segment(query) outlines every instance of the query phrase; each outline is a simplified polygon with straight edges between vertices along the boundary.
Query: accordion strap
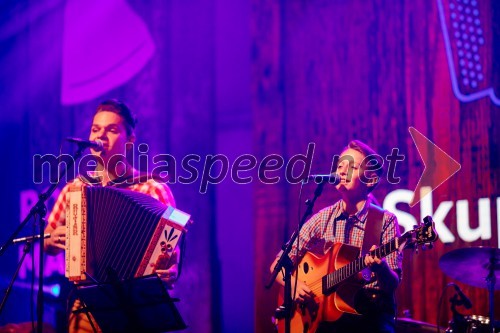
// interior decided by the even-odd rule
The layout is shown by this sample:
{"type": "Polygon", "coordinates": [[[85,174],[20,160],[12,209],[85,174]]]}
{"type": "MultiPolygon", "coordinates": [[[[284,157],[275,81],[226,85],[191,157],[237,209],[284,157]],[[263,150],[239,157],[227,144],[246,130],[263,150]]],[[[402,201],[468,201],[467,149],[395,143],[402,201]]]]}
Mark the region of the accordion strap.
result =
{"type": "Polygon", "coordinates": [[[108,186],[112,186],[118,188],[125,188],[137,184],[144,183],[151,179],[152,179],[159,183],[165,183],[169,179],[165,179],[155,174],[141,173],[137,175],[132,175],[123,177],[119,177],[108,183],[108,186]]]}
{"type": "MultiPolygon", "coordinates": [[[[140,173],[135,175],[130,175],[119,177],[109,182],[108,182],[107,186],[110,186],[118,188],[125,188],[137,184],[144,183],[151,179],[152,179],[161,184],[168,182],[168,178],[162,177],[156,174],[140,173]]],[[[101,182],[100,178],[96,177],[91,177],[83,173],[78,176],[85,183],[94,186],[101,186],[101,182]]]]}

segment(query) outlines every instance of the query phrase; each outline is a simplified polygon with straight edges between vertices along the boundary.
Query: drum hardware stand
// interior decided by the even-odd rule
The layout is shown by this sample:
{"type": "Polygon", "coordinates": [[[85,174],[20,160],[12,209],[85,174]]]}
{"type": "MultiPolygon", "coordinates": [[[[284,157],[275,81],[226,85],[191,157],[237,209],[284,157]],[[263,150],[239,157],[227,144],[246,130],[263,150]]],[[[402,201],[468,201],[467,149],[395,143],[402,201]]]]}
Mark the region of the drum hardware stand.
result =
{"type": "MultiPolygon", "coordinates": [[[[0,256],[2,256],[6,249],[13,244],[15,239],[19,233],[26,225],[30,219],[39,220],[39,239],[45,239],[44,234],[45,222],[44,217],[46,216],[47,210],[45,202],[53,193],[66,173],[68,169],[72,167],[77,159],[80,158],[83,152],[88,147],[84,144],[78,144],[78,149],[71,160],[67,163],[67,167],[60,170],[60,178],[49,187],[46,192],[39,195],[39,200],[31,209],[29,213],[7,240],[0,248],[0,256]]],[[[43,295],[44,249],[44,245],[41,241],[39,248],[39,284],[37,296],[37,333],[42,333],[43,329],[43,295]]],[[[27,252],[25,252],[18,267],[11,280],[12,285],[17,277],[23,260],[27,252]]],[[[11,286],[10,286],[5,295],[0,308],[0,316],[5,305],[8,296],[10,292],[11,286]]]]}
{"type": "Polygon", "coordinates": [[[292,312],[293,301],[291,293],[292,289],[291,282],[291,278],[293,270],[293,264],[288,255],[292,248],[293,244],[297,238],[303,225],[312,213],[315,201],[321,195],[324,186],[327,181],[322,181],[317,183],[317,186],[315,190],[313,199],[305,202],[307,208],[302,217],[299,223],[299,227],[294,232],[288,242],[282,246],[283,251],[275,266],[268,284],[266,285],[266,289],[270,289],[280,272],[284,269],[284,280],[285,284],[284,289],[284,304],[277,309],[275,314],[276,318],[285,318],[285,333],[290,333],[290,327],[292,312]]]}
{"type": "MultiPolygon", "coordinates": [[[[453,297],[450,298],[449,302],[451,303],[452,319],[449,323],[450,329],[451,329],[450,333],[465,333],[465,330],[459,329],[461,328],[465,328],[466,326],[466,321],[465,316],[456,310],[456,307],[464,304],[463,300],[459,299],[457,293],[455,293],[453,297]]],[[[449,330],[448,328],[447,333],[449,330]]]]}
{"type": "Polygon", "coordinates": [[[117,332],[126,333],[146,331],[151,333],[175,331],[187,328],[175,305],[180,299],[170,297],[163,283],[155,273],[151,275],[124,280],[112,277],[110,282],[77,285],[77,295],[84,305],[84,307],[73,312],[76,313],[92,313],[94,320],[104,332],[117,332]]]}
{"type": "Polygon", "coordinates": [[[494,293],[496,280],[495,269],[497,264],[496,257],[493,251],[489,261],[488,270],[488,276],[486,277],[487,287],[489,295],[489,313],[490,323],[489,332],[495,333],[495,329],[494,306],[494,293]]]}

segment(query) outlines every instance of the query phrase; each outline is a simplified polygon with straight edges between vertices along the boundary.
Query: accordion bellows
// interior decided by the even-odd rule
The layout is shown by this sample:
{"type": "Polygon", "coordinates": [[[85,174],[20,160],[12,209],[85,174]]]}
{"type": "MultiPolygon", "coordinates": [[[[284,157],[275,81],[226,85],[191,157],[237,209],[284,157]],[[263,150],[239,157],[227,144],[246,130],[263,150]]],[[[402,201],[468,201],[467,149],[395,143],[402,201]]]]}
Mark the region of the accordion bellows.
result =
{"type": "Polygon", "coordinates": [[[155,269],[166,268],[154,266],[158,262],[167,263],[179,239],[190,216],[174,208],[163,204],[157,200],[145,194],[128,190],[110,187],[96,187],[84,186],[71,188],[68,192],[66,211],[66,276],[72,281],[89,280],[93,282],[109,282],[117,279],[122,280],[154,273],[155,269]]]}

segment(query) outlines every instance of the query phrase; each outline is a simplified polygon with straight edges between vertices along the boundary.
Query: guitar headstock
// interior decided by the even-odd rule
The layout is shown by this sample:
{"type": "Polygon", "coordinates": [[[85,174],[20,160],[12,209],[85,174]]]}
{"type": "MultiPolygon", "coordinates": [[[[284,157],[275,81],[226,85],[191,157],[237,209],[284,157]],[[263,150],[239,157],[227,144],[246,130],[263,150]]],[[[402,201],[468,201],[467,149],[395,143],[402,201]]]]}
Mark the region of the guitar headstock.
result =
{"type": "Polygon", "coordinates": [[[418,246],[422,246],[425,248],[432,248],[432,244],[438,239],[438,235],[436,231],[434,222],[430,216],[427,216],[423,219],[424,223],[414,227],[414,229],[407,232],[401,237],[405,243],[404,248],[418,248],[418,246]]]}

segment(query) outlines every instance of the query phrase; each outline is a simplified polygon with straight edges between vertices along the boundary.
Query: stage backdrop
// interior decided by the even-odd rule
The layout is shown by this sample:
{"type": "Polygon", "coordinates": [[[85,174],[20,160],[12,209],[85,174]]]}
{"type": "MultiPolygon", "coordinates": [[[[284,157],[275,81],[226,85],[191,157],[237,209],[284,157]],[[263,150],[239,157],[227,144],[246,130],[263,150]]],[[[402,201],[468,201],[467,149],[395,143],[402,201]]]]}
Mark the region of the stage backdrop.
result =
{"type": "MultiPolygon", "coordinates": [[[[154,156],[168,153],[176,159],[176,177],[189,175],[182,161],[188,156],[199,175],[194,182],[170,184],[179,208],[192,214],[194,222],[188,230],[184,267],[174,295],[180,298],[179,309],[191,332],[270,332],[278,288],[265,289],[274,256],[296,227],[305,198],[311,198],[314,184],[305,185],[299,202],[299,185],[286,180],[286,166],[295,176],[303,170],[308,156],[312,173],[329,173],[333,157],[352,139],[361,139],[374,147],[384,158],[396,150],[405,159],[397,163],[393,174],[400,181],[390,182],[387,177],[387,162],[383,180],[373,194],[382,205],[396,213],[402,226],[406,230],[429,214],[436,220],[440,239],[431,250],[404,253],[403,281],[397,293],[398,315],[408,314],[417,320],[446,325],[451,313],[448,301],[454,292],[445,285],[455,281],[472,300],[473,308],[463,313],[488,316],[487,289],[470,286],[447,277],[439,267],[439,258],[452,250],[474,246],[499,247],[500,111],[500,3],[495,0],[357,0],[353,1],[249,0],[137,1],[133,0],[7,1],[0,6],[0,139],[4,148],[0,172],[3,176],[0,203],[2,214],[1,244],[14,231],[48,183],[47,177],[40,184],[34,180],[33,155],[58,154],[66,136],[86,137],[96,103],[107,98],[121,98],[139,115],[138,143],[148,143],[148,166],[136,165],[151,170],[154,156]],[[460,164],[461,169],[411,208],[409,203],[425,166],[435,170],[439,165],[421,159],[408,128],[413,127],[460,164]],[[265,185],[256,170],[270,154],[284,163],[278,170],[265,173],[268,177],[281,176],[265,185]],[[250,171],[230,173],[238,162],[254,164],[250,171]],[[204,190],[202,175],[208,164],[212,181],[204,190]],[[307,155],[309,143],[314,145],[314,155],[307,155]]],[[[31,321],[31,275],[36,275],[37,256],[28,255],[0,319],[0,324],[31,321]]],[[[65,319],[65,299],[70,287],[62,276],[64,265],[61,257],[46,257],[45,321],[55,325],[65,319]]],[[[0,259],[0,297],[14,273],[23,248],[12,245],[0,259]]],[[[315,212],[339,199],[332,187],[326,187],[315,207],[315,212]]],[[[441,171],[430,173],[430,183],[438,182],[441,171]]],[[[71,152],[75,148],[64,142],[62,152],[71,152]]],[[[500,318],[500,306],[497,292],[496,319],[500,318]]],[[[135,162],[145,161],[136,148],[135,162]]],[[[33,228],[30,222],[22,233],[27,235],[33,228]]]]}
{"type": "MultiPolygon", "coordinates": [[[[408,227],[430,214],[436,221],[441,238],[430,251],[404,252],[403,281],[397,294],[398,314],[402,316],[404,310],[418,320],[436,324],[438,312],[440,324],[445,326],[450,317],[449,299],[453,294],[452,289],[443,290],[448,282],[456,282],[471,299],[473,306],[471,310],[458,309],[467,314],[488,315],[488,296],[486,289],[469,286],[447,277],[439,268],[438,261],[442,255],[455,249],[476,246],[498,247],[500,179],[500,102],[500,65],[498,61],[500,50],[500,4],[496,1],[438,0],[412,1],[257,1],[253,2],[252,102],[255,146],[258,158],[277,153],[287,159],[296,154],[304,154],[310,141],[316,145],[312,166],[312,173],[329,173],[333,157],[352,139],[359,139],[371,145],[385,158],[395,147],[406,158],[397,164],[394,175],[401,177],[399,183],[391,185],[386,176],[374,193],[379,202],[396,213],[402,226],[408,227]],[[425,166],[433,168],[432,161],[423,162],[409,132],[410,126],[416,129],[461,164],[462,169],[412,208],[408,204],[425,166]],[[444,290],[442,305],[437,303],[444,290]]],[[[258,184],[254,194],[256,214],[256,326],[262,332],[271,330],[270,318],[276,306],[270,301],[276,297],[277,289],[265,291],[270,262],[298,224],[298,211],[305,211],[304,199],[312,197],[315,185],[307,184],[299,203],[299,186],[282,181],[276,185],[258,184]]],[[[315,207],[315,212],[339,198],[334,189],[327,186],[315,207]]],[[[496,318],[500,317],[500,294],[496,292],[496,318]]],[[[473,274],[481,268],[472,267],[463,274],[473,274]]]]}
{"type": "MultiPolygon", "coordinates": [[[[15,1],[2,3],[0,13],[0,86],[0,141],[9,143],[0,167],[4,180],[0,196],[2,219],[1,243],[5,242],[36,201],[37,195],[48,187],[48,168],[44,169],[45,178],[40,182],[34,181],[33,156],[51,154],[59,156],[61,143],[63,153],[72,153],[76,148],[63,140],[69,136],[87,138],[96,105],[102,100],[116,98],[124,100],[138,116],[137,141],[134,150],[136,167],[152,171],[153,156],[168,154],[176,159],[168,165],[168,170],[177,172],[170,183],[178,208],[191,214],[194,222],[187,231],[185,256],[181,277],[172,295],[181,299],[177,304],[190,332],[208,332],[235,331],[236,327],[253,332],[253,258],[251,228],[250,193],[246,201],[239,201],[251,187],[240,190],[241,198],[232,194],[231,183],[210,187],[200,194],[200,176],[187,184],[175,183],[176,177],[190,175],[181,169],[182,159],[188,155],[199,156],[200,160],[190,162],[201,176],[205,157],[219,151],[248,152],[252,144],[243,140],[251,130],[249,77],[250,55],[248,4],[228,1],[137,1],[115,0],[106,1],[46,0],[42,1],[15,1]],[[140,159],[139,143],[147,143],[149,167],[140,159]],[[237,212],[243,212],[238,230],[232,223],[237,212]],[[239,300],[233,297],[234,289],[242,287],[239,300]],[[241,232],[245,237],[234,247],[235,239],[241,232]],[[232,278],[233,274],[242,275],[238,281],[232,278]],[[232,139],[218,140],[223,135],[232,139]]],[[[70,287],[64,280],[64,257],[46,257],[45,320],[64,332],[63,321],[66,316],[66,298],[70,287]]],[[[0,326],[10,323],[25,322],[32,320],[31,276],[38,273],[33,268],[38,259],[30,254],[25,261],[0,319],[0,326]]],[[[14,272],[22,250],[20,246],[10,246],[1,259],[0,282],[1,296],[14,272]]],[[[33,229],[31,221],[21,234],[27,235],[33,229]]],[[[54,202],[52,197],[48,204],[49,210],[54,202]]]]}

